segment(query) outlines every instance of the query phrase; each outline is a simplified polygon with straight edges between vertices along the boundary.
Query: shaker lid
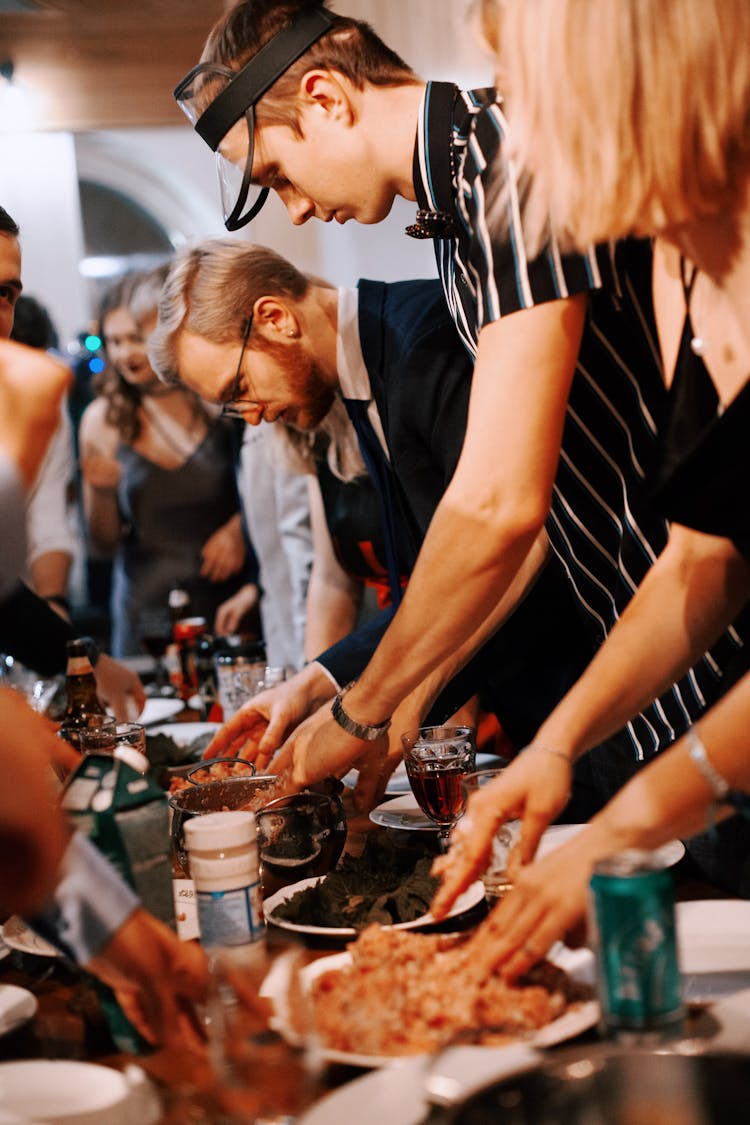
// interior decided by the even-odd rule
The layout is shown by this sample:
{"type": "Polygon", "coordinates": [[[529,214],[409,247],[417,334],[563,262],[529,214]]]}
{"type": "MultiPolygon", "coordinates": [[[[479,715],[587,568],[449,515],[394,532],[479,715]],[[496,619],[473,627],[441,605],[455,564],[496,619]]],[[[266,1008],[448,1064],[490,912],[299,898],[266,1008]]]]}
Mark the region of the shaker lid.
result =
{"type": "Polygon", "coordinates": [[[221,811],[194,817],[184,823],[185,841],[188,851],[192,849],[206,850],[216,848],[228,848],[256,843],[256,826],[254,813],[246,811],[221,811]]]}

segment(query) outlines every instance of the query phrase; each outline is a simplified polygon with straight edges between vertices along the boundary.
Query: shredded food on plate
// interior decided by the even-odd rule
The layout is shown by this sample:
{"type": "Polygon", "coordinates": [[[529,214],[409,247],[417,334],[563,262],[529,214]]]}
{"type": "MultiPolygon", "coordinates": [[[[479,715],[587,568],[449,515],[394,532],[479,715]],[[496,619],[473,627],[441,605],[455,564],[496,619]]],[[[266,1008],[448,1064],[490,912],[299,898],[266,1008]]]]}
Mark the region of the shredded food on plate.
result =
{"type": "Polygon", "coordinates": [[[464,935],[425,935],[370,926],[348,947],[352,957],[351,966],[326,972],[313,981],[311,989],[318,1031],[326,1048],[359,1055],[400,1056],[432,1051],[466,1033],[474,1041],[501,1044],[530,1034],[562,1015],[571,1004],[589,996],[562,969],[543,961],[512,986],[498,975],[478,972],[472,964],[472,941],[464,935]]]}

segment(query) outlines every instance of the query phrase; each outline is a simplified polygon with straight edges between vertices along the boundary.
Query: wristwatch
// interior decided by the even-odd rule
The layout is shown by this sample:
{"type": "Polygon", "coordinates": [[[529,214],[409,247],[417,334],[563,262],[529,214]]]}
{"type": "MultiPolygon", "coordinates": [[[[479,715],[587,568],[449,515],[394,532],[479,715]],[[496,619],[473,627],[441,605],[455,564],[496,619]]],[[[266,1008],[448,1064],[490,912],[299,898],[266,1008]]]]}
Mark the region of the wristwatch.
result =
{"type": "Polygon", "coordinates": [[[348,733],[361,740],[370,741],[375,741],[387,732],[391,724],[390,718],[379,724],[368,724],[358,722],[350,717],[344,709],[342,701],[343,697],[356,681],[351,681],[335,696],[332,706],[332,714],[335,721],[348,733]]]}

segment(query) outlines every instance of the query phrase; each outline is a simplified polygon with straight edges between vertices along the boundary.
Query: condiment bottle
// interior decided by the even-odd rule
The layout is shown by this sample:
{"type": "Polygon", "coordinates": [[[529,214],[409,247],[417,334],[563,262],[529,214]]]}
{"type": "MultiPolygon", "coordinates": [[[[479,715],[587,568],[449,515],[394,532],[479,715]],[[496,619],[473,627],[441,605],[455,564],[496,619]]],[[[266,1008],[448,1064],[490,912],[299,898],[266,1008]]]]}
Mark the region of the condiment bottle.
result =
{"type": "Polygon", "coordinates": [[[189,856],[190,873],[195,886],[201,942],[206,948],[224,948],[250,945],[263,938],[265,931],[263,915],[255,818],[253,812],[227,811],[207,814],[190,819],[184,826],[185,841],[189,856]]]}
{"type": "Polygon", "coordinates": [[[85,641],[81,639],[67,641],[67,655],[66,684],[67,706],[59,728],[59,735],[80,751],[80,732],[87,727],[90,718],[97,715],[106,716],[106,709],[98,698],[95,678],[85,641]]]}

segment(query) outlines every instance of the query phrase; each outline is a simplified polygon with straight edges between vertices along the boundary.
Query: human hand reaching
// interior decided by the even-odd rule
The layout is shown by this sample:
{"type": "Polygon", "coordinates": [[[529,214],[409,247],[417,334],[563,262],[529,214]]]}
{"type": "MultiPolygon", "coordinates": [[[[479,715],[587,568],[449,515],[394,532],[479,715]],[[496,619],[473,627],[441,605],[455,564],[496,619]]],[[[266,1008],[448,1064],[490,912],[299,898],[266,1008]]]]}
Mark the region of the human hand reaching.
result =
{"type": "Polygon", "coordinates": [[[541,836],[552,821],[563,809],[569,797],[571,781],[571,763],[561,755],[530,746],[519,754],[498,778],[477,790],[468,801],[465,813],[453,830],[448,853],[436,858],[432,871],[443,879],[430,908],[435,918],[444,918],[457,897],[484,871],[489,861],[493,837],[501,825],[511,819],[521,819],[520,838],[509,860],[509,873],[530,862],[535,854],[541,836]]]}
{"type": "Polygon", "coordinates": [[[215,531],[206,541],[201,550],[202,561],[200,571],[201,576],[212,582],[223,582],[241,570],[245,559],[245,545],[241,532],[239,516],[235,516],[215,531]]]}

